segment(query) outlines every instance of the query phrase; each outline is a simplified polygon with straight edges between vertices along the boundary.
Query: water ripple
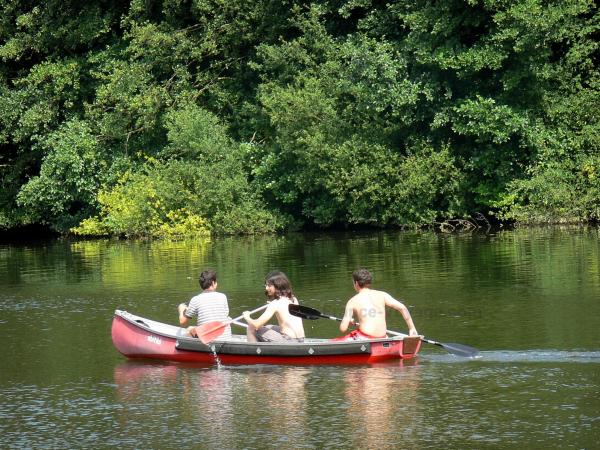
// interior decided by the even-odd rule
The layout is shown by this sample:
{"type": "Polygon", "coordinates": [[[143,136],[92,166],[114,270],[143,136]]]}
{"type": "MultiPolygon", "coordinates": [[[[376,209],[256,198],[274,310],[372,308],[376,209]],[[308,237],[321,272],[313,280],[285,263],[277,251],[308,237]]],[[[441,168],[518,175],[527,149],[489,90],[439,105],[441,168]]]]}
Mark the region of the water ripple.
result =
{"type": "Polygon", "coordinates": [[[420,358],[425,361],[457,363],[473,361],[486,362],[501,362],[505,363],[526,362],[540,362],[545,363],[549,362],[556,363],[600,363],[600,351],[585,351],[547,350],[535,350],[521,350],[517,351],[505,350],[481,351],[476,358],[460,358],[449,354],[441,355],[421,354],[420,358]]]}

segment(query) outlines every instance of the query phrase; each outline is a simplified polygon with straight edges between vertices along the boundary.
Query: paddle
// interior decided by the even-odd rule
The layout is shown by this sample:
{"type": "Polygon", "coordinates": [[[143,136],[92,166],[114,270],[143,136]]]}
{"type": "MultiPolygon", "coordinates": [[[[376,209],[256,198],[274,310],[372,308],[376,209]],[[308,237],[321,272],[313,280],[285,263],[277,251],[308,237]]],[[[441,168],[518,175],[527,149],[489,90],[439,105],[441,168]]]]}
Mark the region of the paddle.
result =
{"type": "MultiPolygon", "coordinates": [[[[423,338],[421,338],[422,341],[431,344],[439,346],[443,348],[450,353],[457,356],[468,357],[475,357],[479,352],[479,350],[462,344],[452,343],[443,343],[423,338]]],[[[315,320],[320,318],[324,318],[332,320],[341,321],[342,319],[332,316],[324,314],[317,310],[303,305],[290,304],[288,308],[290,313],[295,316],[305,319],[311,320],[315,320]]],[[[386,333],[398,336],[408,336],[408,335],[394,331],[386,330],[386,333]]]]}
{"type": "MultiPolygon", "coordinates": [[[[235,323],[244,317],[242,315],[232,319],[224,322],[218,321],[214,321],[208,322],[199,326],[195,329],[197,337],[199,338],[202,343],[207,344],[213,341],[223,334],[225,327],[232,323],[235,323]]],[[[258,308],[257,308],[250,312],[250,314],[260,311],[266,308],[269,305],[264,305],[258,308]]]]}
{"type": "Polygon", "coordinates": [[[233,323],[231,324],[246,328],[248,328],[248,325],[246,323],[240,322],[236,320],[235,320],[231,322],[233,323]]]}

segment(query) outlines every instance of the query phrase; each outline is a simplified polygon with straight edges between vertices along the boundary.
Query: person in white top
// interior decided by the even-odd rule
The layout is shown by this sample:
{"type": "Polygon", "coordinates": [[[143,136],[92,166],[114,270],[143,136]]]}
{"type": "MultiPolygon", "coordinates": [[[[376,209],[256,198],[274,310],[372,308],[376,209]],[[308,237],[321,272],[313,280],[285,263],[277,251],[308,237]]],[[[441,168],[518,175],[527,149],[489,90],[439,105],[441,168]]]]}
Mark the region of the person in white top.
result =
{"type": "Polygon", "coordinates": [[[248,311],[243,312],[244,318],[248,324],[247,335],[248,342],[255,342],[292,341],[303,342],[305,335],[301,318],[293,316],[289,313],[288,307],[290,303],[298,304],[299,303],[293,293],[290,281],[284,273],[279,271],[274,271],[267,274],[265,282],[265,292],[270,301],[265,311],[257,319],[253,319],[248,311]],[[267,323],[275,315],[279,325],[267,325],[267,323]]]}
{"type": "MultiPolygon", "coordinates": [[[[188,305],[184,303],[178,304],[179,317],[179,321],[182,326],[187,325],[189,320],[197,316],[197,326],[214,321],[220,321],[222,322],[230,320],[228,301],[226,295],[216,291],[218,285],[216,271],[209,269],[203,271],[199,277],[199,283],[203,291],[191,299],[188,305]]],[[[231,338],[231,326],[227,325],[219,339],[226,339],[231,338]]],[[[195,336],[195,327],[191,326],[186,329],[190,335],[195,336]]]]}

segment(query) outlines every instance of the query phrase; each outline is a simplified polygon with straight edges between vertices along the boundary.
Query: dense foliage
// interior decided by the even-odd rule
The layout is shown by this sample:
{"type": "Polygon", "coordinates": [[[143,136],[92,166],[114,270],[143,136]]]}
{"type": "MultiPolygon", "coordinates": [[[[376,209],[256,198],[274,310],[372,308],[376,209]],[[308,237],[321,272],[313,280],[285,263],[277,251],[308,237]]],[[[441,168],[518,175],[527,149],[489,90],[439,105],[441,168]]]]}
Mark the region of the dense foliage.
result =
{"type": "Polygon", "coordinates": [[[307,225],[423,225],[480,212],[523,223],[600,220],[600,121],[599,13],[591,0],[481,0],[415,1],[328,0],[310,2],[217,0],[46,1],[0,0],[0,228],[10,228],[25,224],[45,224],[64,232],[129,236],[267,232],[307,225]]]}

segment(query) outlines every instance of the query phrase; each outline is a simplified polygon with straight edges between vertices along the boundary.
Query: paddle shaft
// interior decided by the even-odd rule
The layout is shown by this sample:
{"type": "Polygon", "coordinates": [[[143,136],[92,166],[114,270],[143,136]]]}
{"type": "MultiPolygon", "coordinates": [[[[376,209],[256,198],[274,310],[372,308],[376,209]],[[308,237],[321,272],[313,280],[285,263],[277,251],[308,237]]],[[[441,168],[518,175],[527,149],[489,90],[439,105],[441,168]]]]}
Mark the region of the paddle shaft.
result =
{"type": "MultiPolygon", "coordinates": [[[[421,341],[430,344],[440,346],[450,353],[458,356],[473,357],[479,353],[479,350],[462,344],[452,343],[443,343],[427,339],[423,337],[420,337],[421,341]]],[[[311,320],[320,318],[324,318],[332,320],[341,321],[342,319],[332,316],[324,314],[317,310],[316,309],[300,305],[292,305],[289,306],[289,310],[291,314],[302,318],[311,320]]],[[[386,333],[397,336],[408,337],[408,335],[390,330],[386,330],[386,333]]],[[[358,325],[358,322],[353,324],[358,325]]]]}
{"type": "MultiPolygon", "coordinates": [[[[326,318],[332,320],[338,321],[342,321],[343,319],[337,317],[324,314],[320,313],[319,316],[323,318],[326,318]]],[[[386,333],[391,335],[407,337],[408,335],[398,332],[386,329],[386,333]]],[[[353,325],[358,326],[360,324],[356,322],[352,322],[353,325]]]]}
{"type": "MultiPolygon", "coordinates": [[[[204,344],[215,339],[221,335],[224,331],[225,327],[233,323],[239,324],[239,320],[245,316],[242,315],[230,320],[222,322],[218,325],[214,326],[207,330],[203,330],[196,335],[204,344]],[[210,338],[206,338],[206,336],[210,336],[210,338]]],[[[267,308],[268,304],[262,306],[251,311],[250,314],[258,312],[267,308]]]]}
{"type": "MultiPolygon", "coordinates": [[[[421,337],[421,341],[442,347],[446,349],[447,344],[445,344],[435,341],[427,339],[423,337],[421,337]]],[[[391,335],[403,337],[409,337],[409,335],[402,333],[386,329],[386,333],[391,335]]],[[[320,316],[331,320],[342,321],[342,319],[336,317],[323,314],[320,316]]],[[[351,322],[356,326],[359,326],[359,323],[355,322],[351,322]]]]}
{"type": "MultiPolygon", "coordinates": [[[[250,312],[249,314],[252,314],[263,310],[267,308],[268,306],[268,304],[266,304],[262,306],[251,311],[250,312]]],[[[243,314],[231,320],[229,323],[234,323],[239,321],[239,320],[244,318],[244,316],[243,314]]]]}
{"type": "Polygon", "coordinates": [[[232,324],[235,325],[246,328],[248,328],[248,326],[247,324],[236,320],[237,321],[232,321],[232,324]]]}

